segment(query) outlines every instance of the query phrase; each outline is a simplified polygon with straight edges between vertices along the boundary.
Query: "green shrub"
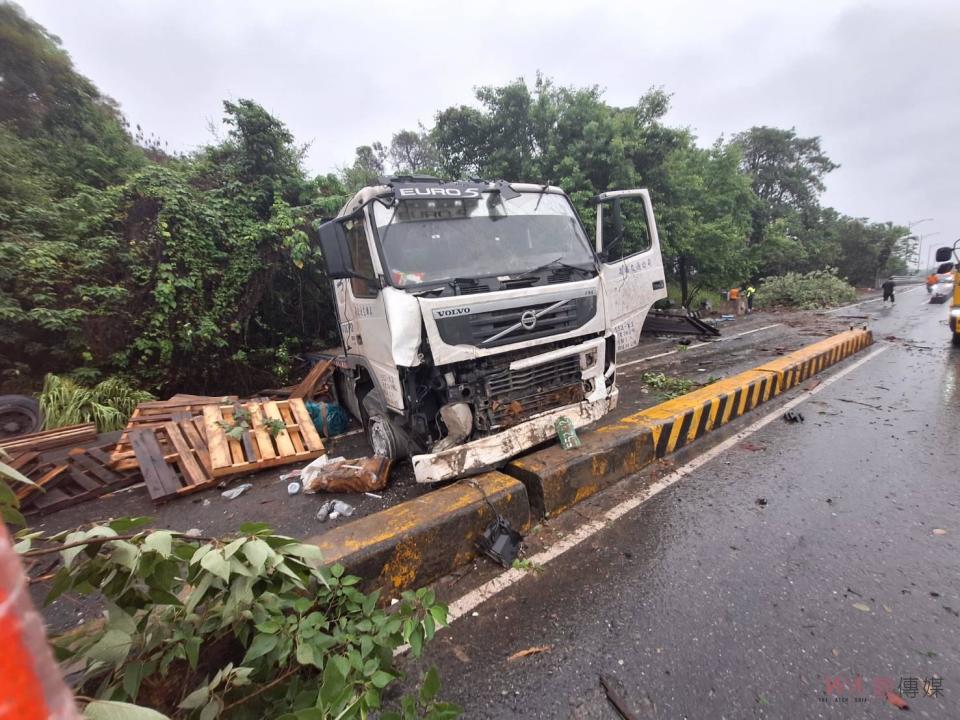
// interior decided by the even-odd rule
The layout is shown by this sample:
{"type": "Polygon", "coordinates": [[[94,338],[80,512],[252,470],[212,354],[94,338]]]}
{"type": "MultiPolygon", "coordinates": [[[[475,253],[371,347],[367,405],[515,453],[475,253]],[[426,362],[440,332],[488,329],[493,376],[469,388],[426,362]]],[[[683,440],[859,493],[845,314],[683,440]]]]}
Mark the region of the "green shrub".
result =
{"type": "Polygon", "coordinates": [[[264,523],[245,523],[236,538],[191,538],[169,530],[145,530],[149,518],[121,518],[85,529],[45,536],[39,532],[19,532],[16,549],[28,563],[59,558],[47,602],[66,594],[103,603],[104,619],[52,638],[59,662],[69,671],[87,718],[169,718],[173,720],[252,720],[263,718],[290,720],[360,720],[374,716],[402,719],[455,720],[461,709],[437,699],[440,682],[436,669],[426,672],[415,695],[396,696],[402,675],[394,660],[397,649],[406,644],[417,659],[438,630],[447,624],[447,609],[429,588],[403,592],[397,603],[385,609],[377,591],[369,595],[359,589],[361,578],[347,574],[342,565],[325,566],[317,546],[274,534],[264,523]]]}
{"type": "Polygon", "coordinates": [[[755,304],[760,307],[794,307],[802,309],[813,309],[833,306],[856,300],[856,290],[846,280],[838,276],[833,267],[804,274],[790,273],[780,276],[765,278],[756,293],[755,304]]]}
{"type": "Polygon", "coordinates": [[[44,419],[45,430],[87,422],[95,422],[99,432],[106,432],[122,429],[138,404],[155,399],[150,393],[134,388],[119,378],[109,378],[90,388],[81,385],[69,379],[52,374],[47,374],[39,400],[44,419]]]}

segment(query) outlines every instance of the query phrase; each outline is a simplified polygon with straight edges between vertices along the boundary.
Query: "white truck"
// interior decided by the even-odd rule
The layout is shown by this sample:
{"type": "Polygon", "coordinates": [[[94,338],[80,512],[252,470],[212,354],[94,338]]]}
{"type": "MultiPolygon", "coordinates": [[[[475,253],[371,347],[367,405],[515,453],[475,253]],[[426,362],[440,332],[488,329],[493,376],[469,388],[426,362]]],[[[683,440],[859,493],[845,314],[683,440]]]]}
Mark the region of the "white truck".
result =
{"type": "Polygon", "coordinates": [[[657,229],[648,191],[641,189],[608,192],[598,196],[595,242],[591,241],[569,197],[558,187],[504,182],[468,181],[446,182],[423,176],[405,176],[360,190],[335,218],[317,229],[326,270],[332,280],[342,348],[338,348],[334,385],[339,402],[362,423],[375,453],[393,458],[411,457],[417,482],[438,482],[495,468],[525,450],[555,437],[555,420],[566,415],[577,428],[595,421],[616,406],[618,393],[615,381],[617,354],[637,345],[647,311],[666,291],[657,229]]]}

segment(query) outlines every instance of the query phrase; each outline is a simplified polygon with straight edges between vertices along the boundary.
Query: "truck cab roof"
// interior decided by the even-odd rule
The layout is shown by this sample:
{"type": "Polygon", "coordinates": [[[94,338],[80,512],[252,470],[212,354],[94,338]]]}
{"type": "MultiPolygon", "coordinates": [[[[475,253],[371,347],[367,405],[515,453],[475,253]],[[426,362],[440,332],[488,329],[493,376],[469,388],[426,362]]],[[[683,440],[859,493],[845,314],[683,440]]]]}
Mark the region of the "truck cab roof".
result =
{"type": "Polygon", "coordinates": [[[400,178],[384,178],[382,184],[365,187],[355,194],[344,206],[337,217],[341,217],[352,214],[365,205],[378,198],[392,197],[398,199],[425,199],[431,197],[445,197],[449,198],[466,197],[477,197],[481,192],[503,191],[504,187],[517,193],[532,192],[544,192],[554,194],[565,194],[561,188],[550,185],[545,186],[529,183],[512,183],[505,181],[480,181],[472,180],[447,182],[425,176],[405,176],[400,178]]]}

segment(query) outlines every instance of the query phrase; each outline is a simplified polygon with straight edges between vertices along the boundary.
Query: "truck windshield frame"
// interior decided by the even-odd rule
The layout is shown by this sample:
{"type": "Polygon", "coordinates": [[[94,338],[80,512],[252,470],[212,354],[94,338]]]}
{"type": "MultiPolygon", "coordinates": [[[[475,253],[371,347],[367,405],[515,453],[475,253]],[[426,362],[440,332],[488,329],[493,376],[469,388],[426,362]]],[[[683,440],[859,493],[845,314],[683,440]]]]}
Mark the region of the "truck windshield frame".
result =
{"type": "Polygon", "coordinates": [[[371,216],[378,252],[387,282],[397,288],[406,290],[447,284],[463,278],[516,278],[566,267],[582,270],[585,278],[598,273],[596,254],[567,195],[552,192],[521,192],[518,197],[505,198],[498,192],[485,192],[478,198],[455,198],[401,199],[388,206],[380,202],[371,203],[371,216]]]}

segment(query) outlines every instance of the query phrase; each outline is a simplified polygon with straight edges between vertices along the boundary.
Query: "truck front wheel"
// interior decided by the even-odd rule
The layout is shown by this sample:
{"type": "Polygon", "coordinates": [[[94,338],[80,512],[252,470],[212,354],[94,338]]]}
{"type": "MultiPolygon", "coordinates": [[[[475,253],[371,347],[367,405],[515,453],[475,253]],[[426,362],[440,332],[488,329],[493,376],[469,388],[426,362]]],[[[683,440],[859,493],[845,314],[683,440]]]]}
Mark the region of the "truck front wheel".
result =
{"type": "Polygon", "coordinates": [[[960,332],[955,332],[952,336],[952,342],[954,346],[959,347],[960,347],[960,332]]]}
{"type": "Polygon", "coordinates": [[[385,457],[391,460],[396,460],[405,456],[404,449],[404,442],[390,420],[382,414],[373,414],[367,422],[367,438],[375,454],[385,457]]]}

